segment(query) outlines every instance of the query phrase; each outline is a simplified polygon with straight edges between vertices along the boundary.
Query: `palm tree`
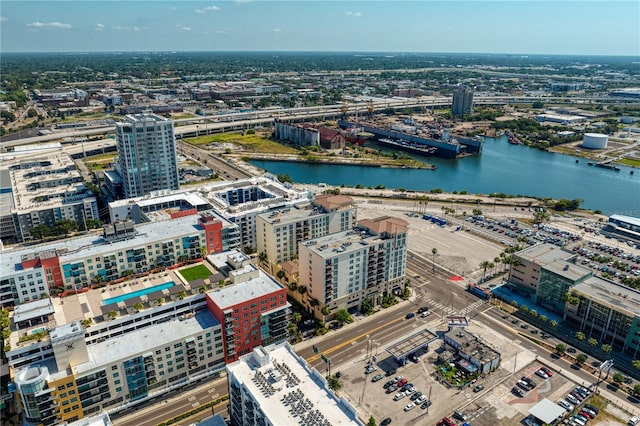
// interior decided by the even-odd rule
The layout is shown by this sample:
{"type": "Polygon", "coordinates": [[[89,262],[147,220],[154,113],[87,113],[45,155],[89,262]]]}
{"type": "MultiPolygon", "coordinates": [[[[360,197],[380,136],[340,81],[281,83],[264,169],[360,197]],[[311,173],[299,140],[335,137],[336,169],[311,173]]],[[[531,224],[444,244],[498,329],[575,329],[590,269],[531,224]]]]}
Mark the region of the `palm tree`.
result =
{"type": "Polygon", "coordinates": [[[144,305],[140,302],[138,302],[133,305],[133,309],[137,312],[141,311],[144,307],[144,305]]]}
{"type": "Polygon", "coordinates": [[[640,359],[636,359],[638,360],[633,360],[631,364],[632,364],[633,368],[637,370],[640,370],[640,359]]]}
{"type": "Polygon", "coordinates": [[[159,306],[163,305],[164,301],[164,299],[165,298],[161,297],[157,299],[156,299],[155,303],[158,307],[159,306]]]}
{"type": "Polygon", "coordinates": [[[493,261],[493,262],[496,267],[497,269],[497,267],[502,261],[503,260],[499,257],[495,257],[493,261]]]}
{"type": "Polygon", "coordinates": [[[181,290],[177,293],[177,297],[179,300],[183,300],[186,296],[186,291],[182,290],[181,290]]]}
{"type": "Polygon", "coordinates": [[[594,347],[597,346],[598,342],[595,338],[591,337],[592,338],[589,338],[587,342],[590,346],[594,347]]]}
{"type": "Polygon", "coordinates": [[[485,260],[486,261],[482,261],[479,266],[482,268],[483,268],[483,281],[485,276],[487,268],[489,268],[490,262],[485,260]]]}
{"type": "Polygon", "coordinates": [[[607,354],[611,352],[612,348],[612,346],[608,344],[603,344],[601,348],[602,352],[606,353],[607,354]]]}
{"type": "Polygon", "coordinates": [[[267,260],[267,256],[265,252],[260,252],[258,256],[258,260],[262,263],[263,263],[267,260]]]}
{"type": "Polygon", "coordinates": [[[202,294],[206,293],[207,287],[205,285],[201,285],[203,286],[200,286],[198,290],[200,294],[202,294]]]}
{"type": "Polygon", "coordinates": [[[336,392],[340,391],[343,387],[343,385],[341,381],[337,378],[333,376],[328,376],[327,379],[327,384],[329,388],[335,392],[336,392]]]}
{"type": "Polygon", "coordinates": [[[118,312],[114,310],[110,311],[109,311],[107,315],[108,315],[109,319],[114,319],[118,316],[118,312]]]}
{"type": "Polygon", "coordinates": [[[299,323],[301,321],[302,317],[302,315],[300,313],[296,312],[292,314],[292,321],[295,323],[299,323]]]}
{"type": "Polygon", "coordinates": [[[556,328],[558,324],[556,320],[551,320],[549,323],[551,327],[555,328],[555,326],[556,328]]]}
{"type": "Polygon", "coordinates": [[[575,333],[575,338],[580,341],[584,341],[586,337],[584,333],[579,331],[575,333]]]}

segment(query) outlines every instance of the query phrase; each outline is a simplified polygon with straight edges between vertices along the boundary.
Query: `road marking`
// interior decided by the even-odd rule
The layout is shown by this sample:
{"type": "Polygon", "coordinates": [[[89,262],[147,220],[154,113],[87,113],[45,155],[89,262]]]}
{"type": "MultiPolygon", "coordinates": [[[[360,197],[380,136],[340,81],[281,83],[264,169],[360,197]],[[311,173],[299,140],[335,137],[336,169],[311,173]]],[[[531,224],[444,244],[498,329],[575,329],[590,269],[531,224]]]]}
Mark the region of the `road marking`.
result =
{"type": "MultiPolygon", "coordinates": [[[[361,334],[351,339],[337,345],[326,350],[321,351],[325,356],[335,351],[355,342],[359,339],[382,329],[392,324],[403,320],[405,318],[402,316],[392,320],[388,321],[383,325],[380,326],[361,334]]],[[[310,363],[314,362],[319,359],[321,354],[317,354],[307,358],[307,362],[310,363]]]]}

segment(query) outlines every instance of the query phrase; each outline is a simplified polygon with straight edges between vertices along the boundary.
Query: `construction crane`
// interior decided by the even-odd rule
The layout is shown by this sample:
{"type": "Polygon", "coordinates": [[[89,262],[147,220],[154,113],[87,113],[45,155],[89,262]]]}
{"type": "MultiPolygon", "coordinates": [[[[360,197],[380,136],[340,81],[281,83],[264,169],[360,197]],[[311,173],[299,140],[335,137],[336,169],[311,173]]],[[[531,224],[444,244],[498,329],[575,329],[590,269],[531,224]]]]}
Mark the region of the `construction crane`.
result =
{"type": "Polygon", "coordinates": [[[370,99],[367,103],[368,118],[370,119],[373,117],[374,109],[373,101],[371,100],[370,99]]]}

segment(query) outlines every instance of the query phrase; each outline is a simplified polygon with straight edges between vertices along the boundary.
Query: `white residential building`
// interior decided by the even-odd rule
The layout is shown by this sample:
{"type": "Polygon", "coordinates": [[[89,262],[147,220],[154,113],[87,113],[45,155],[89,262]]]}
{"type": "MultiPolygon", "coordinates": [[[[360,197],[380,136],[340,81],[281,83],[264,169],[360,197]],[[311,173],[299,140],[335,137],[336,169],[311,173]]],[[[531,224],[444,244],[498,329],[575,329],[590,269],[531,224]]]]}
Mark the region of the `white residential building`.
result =
{"type": "Polygon", "coordinates": [[[154,114],[136,114],[125,116],[124,121],[116,124],[116,136],[120,174],[121,174],[125,197],[129,198],[144,195],[154,191],[166,189],[179,189],[175,137],[173,127],[173,121],[154,114]]]}
{"type": "Polygon", "coordinates": [[[407,222],[399,218],[386,216],[373,219],[358,221],[358,227],[351,230],[329,235],[304,242],[299,245],[299,286],[306,286],[307,307],[315,312],[316,317],[321,318],[322,307],[327,306],[330,310],[358,308],[365,300],[370,300],[375,304],[381,303],[384,297],[393,293],[397,294],[402,291],[406,269],[407,237],[407,222]]]}
{"type": "Polygon", "coordinates": [[[258,253],[265,253],[268,260],[274,263],[280,263],[294,259],[298,254],[298,244],[303,241],[348,230],[354,227],[356,222],[356,205],[350,196],[325,194],[317,196],[310,204],[284,208],[261,214],[256,217],[256,236],[258,253]]]}
{"type": "Polygon", "coordinates": [[[358,417],[357,410],[343,397],[339,398],[330,390],[324,377],[315,369],[311,369],[303,358],[297,355],[289,343],[284,343],[264,348],[260,346],[234,363],[227,365],[227,374],[229,386],[229,413],[232,426],[255,426],[306,425],[313,426],[344,425],[364,425],[358,417]]]}

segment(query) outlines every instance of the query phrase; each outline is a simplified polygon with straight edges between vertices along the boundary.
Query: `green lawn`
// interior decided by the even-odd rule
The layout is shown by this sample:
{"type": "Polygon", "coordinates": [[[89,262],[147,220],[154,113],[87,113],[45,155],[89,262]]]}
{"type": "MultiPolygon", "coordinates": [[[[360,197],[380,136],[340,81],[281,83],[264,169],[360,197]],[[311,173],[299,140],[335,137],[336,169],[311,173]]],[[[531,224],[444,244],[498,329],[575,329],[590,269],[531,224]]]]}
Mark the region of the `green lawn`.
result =
{"type": "Polygon", "coordinates": [[[184,277],[187,282],[191,282],[198,279],[204,279],[208,277],[213,274],[208,268],[203,265],[199,265],[181,270],[178,272],[184,277]]]}
{"type": "Polygon", "coordinates": [[[243,149],[249,150],[262,153],[271,153],[294,154],[299,153],[296,149],[271,140],[258,134],[248,134],[242,135],[234,132],[216,135],[201,136],[197,138],[192,138],[188,139],[189,143],[197,145],[208,144],[216,142],[221,143],[234,143],[243,147],[243,149]]]}

